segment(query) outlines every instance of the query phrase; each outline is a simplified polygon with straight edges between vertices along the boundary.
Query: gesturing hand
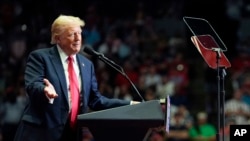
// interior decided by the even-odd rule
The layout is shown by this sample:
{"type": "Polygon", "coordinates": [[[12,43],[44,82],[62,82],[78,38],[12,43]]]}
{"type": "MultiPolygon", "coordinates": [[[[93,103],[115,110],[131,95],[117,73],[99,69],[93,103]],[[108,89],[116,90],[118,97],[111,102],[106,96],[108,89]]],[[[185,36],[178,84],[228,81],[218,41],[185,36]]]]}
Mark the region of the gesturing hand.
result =
{"type": "Polygon", "coordinates": [[[44,92],[45,94],[48,98],[54,98],[58,97],[58,95],[55,90],[53,85],[50,83],[48,79],[45,79],[43,80],[45,84],[44,92]]]}

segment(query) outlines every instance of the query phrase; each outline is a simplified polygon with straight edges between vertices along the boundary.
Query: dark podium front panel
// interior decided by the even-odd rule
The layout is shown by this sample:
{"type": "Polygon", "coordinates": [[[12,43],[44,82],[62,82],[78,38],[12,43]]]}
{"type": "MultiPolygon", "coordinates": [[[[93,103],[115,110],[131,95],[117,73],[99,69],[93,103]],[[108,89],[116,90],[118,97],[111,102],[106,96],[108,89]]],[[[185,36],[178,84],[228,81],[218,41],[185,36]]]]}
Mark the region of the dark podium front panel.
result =
{"type": "Polygon", "coordinates": [[[84,114],[78,116],[78,127],[88,127],[91,133],[93,134],[95,141],[142,141],[147,132],[149,128],[159,127],[164,125],[164,119],[165,117],[161,107],[160,101],[156,100],[151,100],[153,101],[148,101],[137,104],[118,107],[105,110],[98,111],[84,114]]]}

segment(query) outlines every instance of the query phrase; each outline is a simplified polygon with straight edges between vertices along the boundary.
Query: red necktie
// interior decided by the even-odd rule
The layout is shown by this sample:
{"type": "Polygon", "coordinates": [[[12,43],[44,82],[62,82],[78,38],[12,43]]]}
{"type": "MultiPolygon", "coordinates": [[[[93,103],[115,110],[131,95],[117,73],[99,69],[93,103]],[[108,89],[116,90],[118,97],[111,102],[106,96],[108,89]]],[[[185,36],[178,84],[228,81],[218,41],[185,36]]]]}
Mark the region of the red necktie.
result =
{"type": "Polygon", "coordinates": [[[75,71],[74,72],[73,61],[74,61],[72,57],[70,55],[68,58],[68,65],[69,81],[69,86],[71,98],[71,106],[70,123],[71,127],[75,127],[76,122],[77,118],[78,109],[79,105],[79,86],[77,77],[75,71]]]}

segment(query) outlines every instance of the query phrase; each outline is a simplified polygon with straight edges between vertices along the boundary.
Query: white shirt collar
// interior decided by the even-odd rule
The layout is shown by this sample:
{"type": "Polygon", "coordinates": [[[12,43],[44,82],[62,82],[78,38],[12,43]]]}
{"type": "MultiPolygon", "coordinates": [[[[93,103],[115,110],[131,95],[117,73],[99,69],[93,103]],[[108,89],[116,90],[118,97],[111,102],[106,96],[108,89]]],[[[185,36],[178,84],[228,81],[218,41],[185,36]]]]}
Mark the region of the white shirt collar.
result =
{"type": "MultiPolygon", "coordinates": [[[[65,61],[66,62],[67,62],[68,56],[61,48],[58,44],[57,47],[61,60],[65,61]]],[[[75,64],[76,60],[75,62],[76,58],[76,55],[72,55],[74,62],[75,64]]]]}

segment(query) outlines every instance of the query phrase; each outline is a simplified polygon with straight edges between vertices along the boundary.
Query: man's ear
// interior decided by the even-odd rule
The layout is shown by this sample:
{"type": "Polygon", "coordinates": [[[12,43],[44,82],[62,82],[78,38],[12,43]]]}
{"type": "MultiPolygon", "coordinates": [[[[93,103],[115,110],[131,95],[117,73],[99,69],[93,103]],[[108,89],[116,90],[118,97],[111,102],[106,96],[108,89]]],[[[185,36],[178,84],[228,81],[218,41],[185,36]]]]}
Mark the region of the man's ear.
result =
{"type": "Polygon", "coordinates": [[[60,37],[61,36],[55,35],[54,39],[55,39],[56,44],[60,43],[61,40],[60,37]]]}

